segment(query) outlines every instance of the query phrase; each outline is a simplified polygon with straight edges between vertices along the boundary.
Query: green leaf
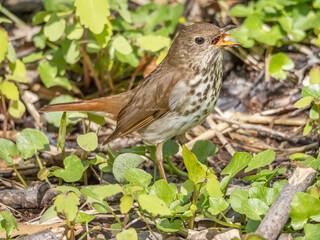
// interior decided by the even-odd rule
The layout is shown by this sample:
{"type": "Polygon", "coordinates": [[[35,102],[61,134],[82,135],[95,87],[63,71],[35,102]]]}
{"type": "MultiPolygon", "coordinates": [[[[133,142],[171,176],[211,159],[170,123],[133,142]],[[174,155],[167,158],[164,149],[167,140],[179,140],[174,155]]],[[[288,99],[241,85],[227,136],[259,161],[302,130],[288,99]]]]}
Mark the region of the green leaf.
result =
{"type": "MultiPolygon", "coordinates": [[[[320,69],[316,67],[315,67],[311,69],[309,73],[310,79],[310,84],[320,84],[320,69]]],[[[320,3],[320,0],[319,1],[320,3]]]]}
{"type": "Polygon", "coordinates": [[[0,48],[0,63],[5,59],[5,55],[8,50],[8,33],[2,28],[0,28],[0,43],[1,41],[0,48]]]}
{"type": "Polygon", "coordinates": [[[270,30],[269,31],[265,31],[263,30],[258,34],[253,37],[254,39],[258,41],[266,44],[270,46],[275,46],[281,38],[282,38],[286,35],[285,33],[278,24],[273,26],[272,26],[270,30]]]}
{"type": "Polygon", "coordinates": [[[38,130],[29,128],[25,128],[20,134],[17,139],[17,145],[18,149],[21,153],[24,158],[28,158],[32,157],[35,152],[39,150],[46,150],[46,151],[50,150],[49,143],[49,141],[46,135],[42,132],[38,130]]]}
{"type": "Polygon", "coordinates": [[[8,44],[7,59],[11,62],[9,63],[13,63],[16,62],[17,58],[15,50],[12,44],[11,43],[10,41],[8,44]]]}
{"type": "Polygon", "coordinates": [[[67,219],[67,220],[72,221],[74,220],[78,211],[78,207],[80,204],[80,198],[73,192],[69,192],[67,195],[61,194],[57,196],[54,202],[54,206],[56,206],[57,212],[59,212],[63,214],[67,219]]]}
{"type": "Polygon", "coordinates": [[[229,174],[230,176],[234,176],[244,168],[245,168],[250,161],[251,161],[252,157],[249,153],[243,152],[238,152],[234,154],[229,164],[225,167],[221,173],[221,175],[229,174]]]}
{"type": "Polygon", "coordinates": [[[160,50],[165,47],[169,47],[170,43],[170,38],[161,36],[151,35],[146,35],[138,38],[137,37],[137,41],[140,45],[140,47],[141,47],[148,51],[156,52],[160,50]]]}
{"type": "Polygon", "coordinates": [[[307,222],[309,218],[318,221],[320,220],[320,200],[315,198],[309,194],[300,192],[302,193],[296,193],[292,200],[291,204],[292,208],[290,213],[291,223],[292,226],[295,230],[303,228],[304,226],[307,222]]]}
{"type": "Polygon", "coordinates": [[[191,180],[189,179],[187,180],[182,184],[181,189],[181,194],[186,195],[187,195],[191,194],[194,190],[194,186],[191,180]]]}
{"type": "Polygon", "coordinates": [[[267,206],[271,206],[272,204],[278,196],[279,192],[272,188],[270,188],[263,186],[260,185],[260,186],[253,187],[249,189],[249,194],[250,198],[256,198],[262,200],[267,206]]]}
{"type": "Polygon", "coordinates": [[[108,184],[110,185],[98,186],[91,186],[85,187],[81,189],[81,193],[84,195],[87,200],[91,200],[89,198],[102,202],[105,198],[109,197],[118,193],[122,191],[122,189],[120,185],[118,184],[108,184]]]}
{"type": "Polygon", "coordinates": [[[169,215],[171,214],[171,210],[167,207],[165,202],[156,196],[152,195],[148,195],[142,194],[144,195],[139,195],[138,200],[139,204],[140,204],[142,209],[147,211],[152,214],[157,215],[164,216],[169,215]]]}
{"type": "Polygon", "coordinates": [[[247,6],[243,4],[237,4],[233,6],[230,11],[230,15],[231,15],[235,17],[246,17],[252,14],[253,14],[254,10],[253,8],[253,4],[249,4],[249,6],[247,6]]]}
{"type": "Polygon", "coordinates": [[[125,182],[125,174],[129,169],[138,167],[144,160],[138,155],[130,153],[125,153],[125,154],[118,155],[114,161],[113,168],[113,172],[114,176],[118,182],[122,183],[125,182]]]}
{"type": "Polygon", "coordinates": [[[229,205],[225,199],[223,198],[219,198],[219,199],[211,197],[209,197],[210,208],[209,206],[208,211],[209,212],[213,215],[216,215],[223,211],[227,209],[229,205]]]}
{"type": "Polygon", "coordinates": [[[169,207],[172,202],[174,198],[175,194],[172,190],[167,182],[163,179],[156,181],[152,186],[150,190],[150,195],[154,195],[165,202],[168,207],[169,207]]]}
{"type": "Polygon", "coordinates": [[[151,183],[152,177],[150,174],[141,169],[135,168],[131,168],[125,172],[125,179],[132,184],[141,186],[146,187],[151,183]]]}
{"type": "Polygon", "coordinates": [[[206,177],[206,171],[205,166],[200,163],[196,157],[195,154],[190,151],[187,147],[183,145],[182,148],[182,152],[185,165],[188,172],[188,176],[190,180],[192,180],[195,185],[199,183],[204,181],[206,177]]]}
{"type": "Polygon", "coordinates": [[[271,57],[269,67],[269,72],[272,77],[278,78],[282,80],[285,80],[287,76],[286,75],[285,70],[292,70],[294,67],[294,62],[284,53],[277,53],[271,57]]]}
{"type": "Polygon", "coordinates": [[[218,199],[222,197],[223,195],[223,194],[220,188],[220,184],[216,176],[211,176],[213,177],[208,178],[206,186],[206,189],[209,194],[210,197],[213,197],[218,199]]]}
{"type": "Polygon", "coordinates": [[[115,37],[113,41],[113,47],[120,53],[124,55],[128,55],[129,54],[133,51],[131,46],[127,39],[120,35],[116,37],[115,37]]]}
{"type": "Polygon", "coordinates": [[[67,26],[65,31],[67,39],[72,40],[78,40],[82,38],[84,30],[81,24],[77,23],[75,24],[69,25],[67,26]]]}
{"type": "Polygon", "coordinates": [[[40,52],[36,52],[29,54],[29,55],[22,58],[22,62],[25,63],[29,63],[37,61],[42,59],[43,58],[43,54],[40,50],[40,52]]]}
{"type": "Polygon", "coordinates": [[[96,218],[95,217],[94,215],[87,214],[83,212],[79,212],[76,217],[75,219],[75,223],[83,223],[87,224],[96,218]]]}
{"type": "MultiPolygon", "coordinates": [[[[248,223],[247,221],[246,229],[246,233],[251,233],[252,231],[252,233],[256,231],[259,226],[261,222],[262,221],[260,221],[249,219],[248,223]]],[[[254,238],[249,238],[246,240],[258,240],[260,239],[254,238]]]]}
{"type": "Polygon", "coordinates": [[[66,133],[67,123],[66,125],[67,117],[67,112],[64,112],[61,118],[61,121],[58,134],[57,149],[57,150],[61,149],[60,150],[64,151],[65,145],[66,133]]]}
{"type": "Polygon", "coordinates": [[[182,221],[178,219],[175,220],[171,222],[166,218],[162,218],[157,224],[156,227],[162,231],[167,232],[176,232],[180,230],[181,227],[182,229],[182,221]]]}
{"type": "Polygon", "coordinates": [[[303,87],[302,92],[302,96],[305,97],[310,96],[314,98],[320,98],[320,84],[314,84],[310,85],[303,87]]]}
{"type": "Polygon", "coordinates": [[[133,205],[134,198],[133,197],[133,196],[128,195],[124,195],[120,200],[120,209],[122,214],[128,213],[133,205]]]}
{"type": "Polygon", "coordinates": [[[25,111],[26,109],[24,104],[19,100],[18,101],[14,101],[10,106],[9,108],[9,112],[10,116],[11,116],[15,118],[20,118],[25,111]]]}
{"type": "Polygon", "coordinates": [[[77,138],[77,142],[79,146],[83,149],[88,152],[93,151],[97,148],[98,144],[98,139],[97,134],[93,132],[89,132],[89,133],[81,135],[80,134],[77,138]]]}
{"type": "Polygon", "coordinates": [[[12,72],[14,77],[17,77],[12,79],[15,80],[18,82],[27,83],[28,81],[28,79],[26,77],[26,69],[24,63],[17,59],[14,64],[10,63],[9,66],[9,67],[12,72]]]}
{"type": "Polygon", "coordinates": [[[116,237],[117,240],[138,240],[138,236],[136,230],[134,228],[130,228],[128,229],[127,229],[117,234],[116,237]]]}
{"type": "Polygon", "coordinates": [[[10,157],[13,155],[18,155],[19,153],[18,149],[16,145],[16,144],[11,141],[6,139],[0,138],[0,147],[1,145],[0,152],[0,158],[4,160],[8,165],[12,165],[13,163],[13,159],[10,157]]]}
{"type": "Polygon", "coordinates": [[[319,113],[320,115],[318,107],[315,103],[311,108],[310,110],[309,117],[310,119],[315,120],[319,119],[319,113]]]}
{"type": "Polygon", "coordinates": [[[88,112],[87,114],[88,118],[88,120],[100,125],[103,125],[101,126],[105,125],[105,121],[104,117],[94,114],[88,112]]]}
{"type": "Polygon", "coordinates": [[[249,196],[249,190],[247,189],[237,189],[233,191],[232,190],[230,197],[230,203],[233,210],[239,213],[244,214],[244,210],[242,208],[242,202],[248,200],[249,196]]]}
{"type": "Polygon", "coordinates": [[[62,185],[64,186],[58,186],[54,188],[54,190],[59,191],[65,194],[66,193],[70,192],[74,192],[76,195],[80,196],[81,194],[81,193],[78,188],[70,186],[62,185]]]}
{"type": "Polygon", "coordinates": [[[306,240],[317,240],[319,239],[320,225],[320,224],[306,224],[304,228],[305,236],[303,239],[306,240]]]}
{"type": "Polygon", "coordinates": [[[50,13],[46,11],[40,11],[36,13],[32,18],[32,25],[38,25],[44,22],[46,20],[44,20],[49,14],[50,16],[50,13]]]}
{"type": "Polygon", "coordinates": [[[5,81],[0,84],[0,90],[3,95],[5,95],[6,98],[14,100],[19,100],[19,93],[18,89],[14,83],[7,81],[5,81]]]}
{"type": "Polygon", "coordinates": [[[74,4],[76,8],[76,14],[80,19],[81,24],[90,29],[90,31],[91,31],[96,34],[100,34],[103,30],[104,26],[108,21],[108,17],[110,14],[109,6],[108,1],[102,0],[76,0],[74,4]]]}
{"type": "Polygon", "coordinates": [[[303,136],[305,136],[311,131],[313,126],[312,122],[308,122],[305,126],[303,132],[303,136]]]}
{"type": "Polygon", "coordinates": [[[68,41],[64,44],[62,46],[62,50],[64,58],[67,63],[72,65],[73,64],[77,63],[80,59],[80,55],[81,55],[80,51],[80,47],[78,42],[74,40],[72,41],[68,41]]]}
{"type": "Polygon", "coordinates": [[[308,106],[309,105],[310,105],[314,98],[311,96],[308,96],[304,97],[297,101],[294,105],[294,107],[299,108],[303,108],[308,106]]]}
{"type": "Polygon", "coordinates": [[[40,75],[40,77],[45,86],[48,88],[55,86],[61,86],[67,89],[67,90],[71,90],[73,88],[72,87],[68,79],[63,77],[57,77],[58,69],[58,67],[54,65],[51,65],[49,62],[45,61],[46,62],[41,62],[38,67],[38,71],[40,75]]]}
{"type": "Polygon", "coordinates": [[[269,208],[262,200],[258,199],[246,199],[248,200],[244,200],[241,204],[242,210],[241,210],[245,215],[251,219],[256,220],[261,220],[261,215],[265,215],[267,212],[269,208]]]}
{"type": "Polygon", "coordinates": [[[200,140],[195,143],[192,149],[192,151],[196,156],[198,160],[202,163],[205,163],[208,157],[217,152],[218,150],[215,145],[211,142],[207,140],[200,140]]]}
{"type": "Polygon", "coordinates": [[[176,154],[179,150],[179,146],[176,142],[172,140],[169,140],[165,142],[163,146],[163,156],[166,157],[172,156],[176,154]]]}
{"type": "Polygon", "coordinates": [[[107,24],[105,24],[103,31],[99,34],[93,34],[96,40],[100,47],[105,48],[110,40],[113,33],[113,29],[112,25],[108,20],[107,24]]]}
{"type": "Polygon", "coordinates": [[[272,150],[266,150],[264,151],[259,153],[251,159],[252,160],[248,163],[248,167],[245,170],[245,172],[248,172],[254,169],[263,167],[267,165],[268,165],[275,160],[275,152],[272,150]]]}
{"type": "Polygon", "coordinates": [[[121,52],[115,51],[115,54],[119,61],[125,63],[127,63],[134,67],[138,67],[139,64],[139,60],[135,54],[133,53],[126,55],[119,53],[121,52]]]}
{"type": "Polygon", "coordinates": [[[41,224],[57,216],[58,214],[55,206],[53,205],[47,209],[41,217],[39,221],[40,225],[41,224]]]}
{"type": "Polygon", "coordinates": [[[66,23],[64,19],[60,17],[58,17],[56,13],[52,13],[50,17],[48,22],[45,24],[44,29],[44,34],[49,40],[53,42],[57,41],[61,37],[64,32],[66,23]]]}
{"type": "Polygon", "coordinates": [[[53,172],[54,176],[61,178],[65,181],[68,182],[75,182],[81,179],[82,176],[85,169],[81,161],[78,156],[74,155],[73,155],[66,157],[63,161],[65,169],[58,169],[53,172]]]}
{"type": "MultiPolygon", "coordinates": [[[[12,213],[11,213],[7,211],[2,211],[0,215],[0,232],[4,229],[6,230],[6,234],[7,236],[11,236],[13,232],[14,228],[15,229],[19,230],[17,222],[12,213]]],[[[11,239],[9,238],[8,238],[6,239],[11,239]]]]}
{"type": "Polygon", "coordinates": [[[34,44],[37,48],[44,49],[46,46],[46,38],[42,30],[41,32],[33,36],[32,39],[34,43],[34,44]]]}

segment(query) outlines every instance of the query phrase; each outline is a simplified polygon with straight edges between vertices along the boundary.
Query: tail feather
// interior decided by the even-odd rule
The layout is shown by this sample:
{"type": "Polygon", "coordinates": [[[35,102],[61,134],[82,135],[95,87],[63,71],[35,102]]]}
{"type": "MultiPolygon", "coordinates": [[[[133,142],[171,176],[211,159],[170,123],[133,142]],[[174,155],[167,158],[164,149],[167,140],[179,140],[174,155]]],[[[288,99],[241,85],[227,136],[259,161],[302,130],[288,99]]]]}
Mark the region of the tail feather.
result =
{"type": "Polygon", "coordinates": [[[55,104],[51,105],[47,105],[43,107],[38,111],[43,112],[47,112],[68,111],[78,111],[95,112],[99,112],[106,113],[112,115],[116,119],[118,114],[123,107],[131,100],[133,95],[133,90],[127,92],[116,95],[105,97],[90,100],[74,102],[55,104]]]}

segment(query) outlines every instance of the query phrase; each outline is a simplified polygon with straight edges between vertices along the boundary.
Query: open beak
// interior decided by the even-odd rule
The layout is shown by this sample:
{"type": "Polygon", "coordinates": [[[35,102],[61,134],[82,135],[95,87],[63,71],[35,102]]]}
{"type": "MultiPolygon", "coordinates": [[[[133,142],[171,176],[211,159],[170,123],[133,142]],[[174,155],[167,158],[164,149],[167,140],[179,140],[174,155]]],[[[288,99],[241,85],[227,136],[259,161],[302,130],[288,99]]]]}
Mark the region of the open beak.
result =
{"type": "Polygon", "coordinates": [[[241,43],[234,41],[235,37],[229,34],[225,33],[226,32],[232,29],[236,28],[236,26],[228,26],[223,29],[224,34],[223,32],[222,35],[218,37],[213,40],[212,41],[212,45],[217,46],[225,47],[228,46],[230,47],[238,45],[242,45],[241,43]]]}

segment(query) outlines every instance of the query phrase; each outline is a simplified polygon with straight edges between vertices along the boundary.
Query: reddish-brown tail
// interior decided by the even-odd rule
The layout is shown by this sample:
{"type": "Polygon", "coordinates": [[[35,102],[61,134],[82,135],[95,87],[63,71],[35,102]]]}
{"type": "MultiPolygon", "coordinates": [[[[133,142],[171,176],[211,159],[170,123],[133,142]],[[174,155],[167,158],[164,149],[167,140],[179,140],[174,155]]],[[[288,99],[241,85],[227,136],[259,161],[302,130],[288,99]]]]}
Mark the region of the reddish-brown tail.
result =
{"type": "Polygon", "coordinates": [[[75,111],[98,112],[103,112],[112,115],[116,119],[118,114],[123,107],[131,100],[132,96],[131,91],[127,92],[116,95],[89,100],[83,101],[74,102],[57,104],[51,105],[47,105],[40,109],[40,112],[47,112],[68,111],[75,111]]]}

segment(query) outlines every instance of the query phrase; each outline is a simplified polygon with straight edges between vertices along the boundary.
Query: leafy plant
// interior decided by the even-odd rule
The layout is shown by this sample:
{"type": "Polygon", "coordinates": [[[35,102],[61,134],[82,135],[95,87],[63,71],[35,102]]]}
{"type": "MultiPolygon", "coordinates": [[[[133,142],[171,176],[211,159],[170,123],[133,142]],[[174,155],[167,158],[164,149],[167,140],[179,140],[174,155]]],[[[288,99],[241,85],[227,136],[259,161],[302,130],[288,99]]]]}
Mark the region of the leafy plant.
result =
{"type": "Polygon", "coordinates": [[[12,239],[11,236],[14,230],[15,229],[19,230],[18,225],[16,220],[12,214],[12,213],[6,211],[2,211],[1,213],[0,211],[0,231],[1,233],[4,229],[6,232],[6,239],[8,240],[12,239]]]}

